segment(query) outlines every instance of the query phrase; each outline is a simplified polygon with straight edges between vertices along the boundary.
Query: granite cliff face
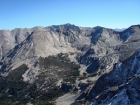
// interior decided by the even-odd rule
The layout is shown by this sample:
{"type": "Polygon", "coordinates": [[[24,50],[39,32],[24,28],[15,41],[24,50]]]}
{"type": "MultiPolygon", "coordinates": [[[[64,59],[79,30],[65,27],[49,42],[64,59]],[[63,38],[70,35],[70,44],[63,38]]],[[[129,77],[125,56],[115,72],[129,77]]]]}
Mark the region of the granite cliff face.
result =
{"type": "MultiPolygon", "coordinates": [[[[15,94],[8,93],[7,90],[11,91],[16,88],[12,88],[7,84],[3,90],[4,86],[1,86],[1,93],[4,92],[1,97],[4,97],[3,94],[10,95],[14,98],[16,93],[17,96],[26,100],[23,104],[30,102],[34,103],[39,102],[44,105],[45,103],[54,104],[54,103],[58,105],[67,103],[70,104],[99,104],[97,103],[107,104],[111,103],[111,95],[125,93],[127,88],[124,87],[118,88],[121,85],[126,83],[128,78],[134,75],[134,74],[138,75],[139,74],[136,70],[132,68],[130,73],[129,69],[133,63],[135,56],[138,56],[140,45],[140,25],[136,25],[132,26],[125,30],[121,32],[117,32],[111,29],[100,27],[89,28],[87,27],[79,27],[74,25],[68,24],[53,26],[45,27],[36,27],[29,29],[15,29],[11,31],[4,30],[0,30],[0,35],[1,59],[0,64],[1,68],[0,70],[1,78],[0,82],[9,80],[9,78],[14,78],[15,81],[10,81],[12,85],[16,80],[16,83],[23,82],[19,90],[20,92],[15,91],[15,94]],[[115,87],[117,93],[111,93],[105,89],[110,89],[111,87],[115,87]],[[100,97],[106,97],[102,94],[109,94],[108,98],[101,99],[100,97]],[[19,81],[14,75],[18,75],[19,72],[20,77],[19,81]],[[35,87],[33,93],[28,91],[34,87],[35,87]],[[57,96],[58,100],[54,100],[55,96],[57,96]],[[54,89],[56,89],[57,93],[54,93],[54,89]],[[39,91],[41,93],[35,93],[35,91],[39,91]],[[65,95],[63,96],[59,93],[64,93],[65,95]],[[25,85],[25,88],[22,88],[22,85],[25,85]],[[24,96],[20,95],[24,92],[24,96]],[[124,82],[120,80],[123,78],[124,82]],[[34,97],[32,96],[34,93],[34,97]],[[49,97],[47,96],[49,93],[49,97]]],[[[12,99],[7,96],[5,99],[9,99],[11,103],[16,101],[20,102],[16,104],[22,104],[18,98],[12,99]]],[[[140,79],[138,77],[134,78],[135,83],[139,82],[136,79],[140,79]]],[[[116,102],[112,101],[113,105],[116,102]]],[[[139,62],[139,60],[136,61],[139,62]]],[[[113,99],[116,100],[116,98],[113,99]]],[[[130,101],[131,104],[131,98],[130,101]]]]}

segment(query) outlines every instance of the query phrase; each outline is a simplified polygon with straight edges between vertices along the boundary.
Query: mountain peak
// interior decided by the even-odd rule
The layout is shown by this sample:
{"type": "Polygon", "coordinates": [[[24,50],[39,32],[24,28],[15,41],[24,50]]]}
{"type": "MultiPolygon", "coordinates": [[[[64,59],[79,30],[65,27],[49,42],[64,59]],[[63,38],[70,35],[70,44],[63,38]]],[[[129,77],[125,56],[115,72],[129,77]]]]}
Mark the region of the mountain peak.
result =
{"type": "Polygon", "coordinates": [[[81,29],[77,26],[73,24],[67,23],[66,24],[58,25],[53,25],[45,28],[49,28],[48,29],[56,31],[57,30],[66,30],[70,29],[75,30],[79,30],[81,29]]]}
{"type": "Polygon", "coordinates": [[[100,26],[97,26],[93,27],[93,29],[100,29],[104,28],[100,26]]]}
{"type": "Polygon", "coordinates": [[[132,28],[136,27],[139,27],[140,29],[140,24],[136,24],[138,25],[134,25],[130,26],[130,28],[134,27],[132,28]]]}

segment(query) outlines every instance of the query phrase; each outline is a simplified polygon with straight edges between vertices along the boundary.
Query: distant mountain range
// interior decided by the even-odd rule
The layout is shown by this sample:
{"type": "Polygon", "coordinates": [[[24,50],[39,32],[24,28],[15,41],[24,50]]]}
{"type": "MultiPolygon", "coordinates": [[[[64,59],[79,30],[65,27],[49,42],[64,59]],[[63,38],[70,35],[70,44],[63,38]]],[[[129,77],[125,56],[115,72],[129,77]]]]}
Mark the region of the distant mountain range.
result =
{"type": "Polygon", "coordinates": [[[123,29],[115,28],[117,29],[112,29],[119,32],[121,32],[123,31],[127,28],[121,28],[123,29]]]}
{"type": "Polygon", "coordinates": [[[126,29],[112,29],[101,27],[95,27],[91,28],[87,27],[81,27],[70,24],[64,24],[62,25],[55,25],[47,27],[21,28],[17,28],[13,30],[0,30],[0,98],[0,105],[19,105],[23,104],[24,105],[28,104],[35,105],[95,105],[102,104],[121,105],[136,104],[140,103],[140,90],[139,92],[140,86],[139,84],[140,80],[140,50],[140,25],[133,25],[126,29]]]}

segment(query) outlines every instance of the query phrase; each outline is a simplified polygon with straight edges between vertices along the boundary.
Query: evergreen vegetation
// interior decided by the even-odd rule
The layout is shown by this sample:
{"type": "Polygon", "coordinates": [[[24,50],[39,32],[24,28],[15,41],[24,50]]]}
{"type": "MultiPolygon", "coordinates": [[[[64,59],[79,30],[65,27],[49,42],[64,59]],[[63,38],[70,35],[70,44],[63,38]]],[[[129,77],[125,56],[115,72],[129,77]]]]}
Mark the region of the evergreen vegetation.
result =
{"type": "MultiPolygon", "coordinates": [[[[22,76],[28,69],[27,65],[23,64],[14,70],[10,71],[7,77],[0,77],[0,105],[25,105],[30,102],[34,104],[35,105],[52,105],[54,104],[54,100],[60,96],[61,96],[69,91],[60,89],[53,84],[51,84],[51,88],[46,92],[42,91],[37,88],[37,84],[43,85],[42,84],[46,81],[42,78],[45,78],[46,75],[43,73],[37,77],[40,78],[33,83],[31,84],[24,82],[22,76]],[[45,75],[42,75],[43,74],[45,75]]],[[[69,56],[62,54],[60,54],[56,56],[51,56],[44,58],[40,57],[39,60],[40,69],[42,70],[45,69],[49,70],[50,67],[57,67],[62,71],[58,71],[55,69],[50,72],[52,72],[56,73],[57,76],[58,74],[58,77],[64,79],[64,81],[72,83],[74,83],[77,77],[78,75],[79,77],[79,72],[78,70],[80,66],[72,62],[67,58],[69,56]]],[[[4,70],[4,66],[7,66],[5,65],[4,65],[1,70],[2,73],[4,70]]],[[[49,71],[46,73],[50,73],[49,71]]],[[[55,79],[54,81],[56,81],[55,79]]]]}
{"type": "Polygon", "coordinates": [[[79,65],[74,63],[75,62],[71,62],[68,58],[68,55],[66,54],[59,54],[56,56],[51,56],[44,58],[40,57],[39,59],[39,63],[40,67],[46,69],[53,66],[56,67],[57,65],[60,69],[64,69],[64,71],[59,72],[58,75],[61,79],[62,78],[67,82],[74,83],[76,79],[79,75],[79,70],[77,70],[81,67],[79,65]],[[65,74],[65,78],[64,76],[65,74]]]}

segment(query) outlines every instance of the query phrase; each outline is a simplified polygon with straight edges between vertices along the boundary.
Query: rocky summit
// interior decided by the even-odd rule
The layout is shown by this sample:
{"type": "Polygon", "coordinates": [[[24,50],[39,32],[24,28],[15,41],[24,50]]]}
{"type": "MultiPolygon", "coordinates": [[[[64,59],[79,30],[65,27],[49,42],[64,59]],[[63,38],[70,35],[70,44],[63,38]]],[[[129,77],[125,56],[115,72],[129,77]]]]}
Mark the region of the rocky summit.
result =
{"type": "Polygon", "coordinates": [[[81,27],[70,24],[64,24],[62,25],[55,25],[47,27],[22,28],[17,28],[13,30],[0,30],[0,105],[99,105],[97,104],[106,105],[125,105],[134,104],[136,105],[140,103],[140,35],[140,25],[133,25],[128,28],[121,31],[115,31],[115,30],[98,26],[93,28],[87,27],[81,27]]]}

